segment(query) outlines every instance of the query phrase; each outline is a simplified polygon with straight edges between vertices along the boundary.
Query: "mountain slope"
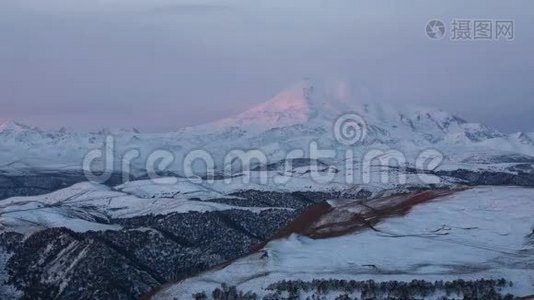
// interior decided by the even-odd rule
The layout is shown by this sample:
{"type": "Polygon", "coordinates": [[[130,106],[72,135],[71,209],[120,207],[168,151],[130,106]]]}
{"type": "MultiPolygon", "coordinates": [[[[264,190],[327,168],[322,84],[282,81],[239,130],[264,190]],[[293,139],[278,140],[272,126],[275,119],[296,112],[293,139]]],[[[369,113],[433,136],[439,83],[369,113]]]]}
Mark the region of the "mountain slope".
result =
{"type": "MultiPolygon", "coordinates": [[[[513,282],[513,287],[506,290],[520,296],[532,294],[534,290],[533,276],[530,270],[533,262],[532,223],[529,213],[534,206],[532,189],[508,187],[478,187],[417,205],[407,213],[391,216],[356,232],[351,231],[341,236],[313,239],[297,234],[269,242],[263,249],[232,263],[163,288],[153,299],[182,299],[203,291],[209,294],[221,285],[236,286],[239,290],[255,292],[260,298],[273,292],[273,286],[292,280],[296,282],[311,281],[315,279],[364,280],[371,278],[377,281],[446,280],[455,280],[459,278],[466,280],[507,278],[513,282]]],[[[334,204],[338,216],[349,213],[356,215],[376,209],[372,202],[366,202],[370,206],[345,202],[334,204]]],[[[315,220],[323,226],[328,225],[334,226],[340,218],[329,219],[325,214],[321,219],[315,220]]],[[[345,290],[337,290],[338,294],[327,294],[324,288],[322,294],[331,300],[345,290]]],[[[424,299],[438,299],[440,295],[428,294],[424,299]]],[[[308,291],[298,290],[297,294],[304,298],[308,291]]]]}

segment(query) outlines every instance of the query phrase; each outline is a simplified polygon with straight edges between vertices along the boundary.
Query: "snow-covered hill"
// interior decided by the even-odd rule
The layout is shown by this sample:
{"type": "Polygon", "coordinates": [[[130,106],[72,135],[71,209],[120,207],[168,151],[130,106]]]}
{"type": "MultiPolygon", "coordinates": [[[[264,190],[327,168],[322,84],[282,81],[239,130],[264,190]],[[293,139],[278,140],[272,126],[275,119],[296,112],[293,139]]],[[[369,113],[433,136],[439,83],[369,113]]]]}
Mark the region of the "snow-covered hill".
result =
{"type": "MultiPolygon", "coordinates": [[[[122,229],[118,225],[112,224],[111,219],[139,217],[150,215],[167,215],[173,213],[219,211],[241,209],[257,213],[268,208],[255,207],[254,202],[249,202],[250,207],[241,207],[206,201],[200,201],[200,199],[215,199],[234,198],[205,189],[200,186],[194,186],[185,181],[178,184],[179,188],[175,186],[159,185],[149,181],[140,181],[124,185],[115,190],[103,185],[88,182],[79,184],[44,195],[25,197],[14,197],[0,201],[0,232],[7,231],[13,231],[23,233],[30,233],[44,229],[64,227],[77,232],[116,230],[122,229]],[[166,194],[166,190],[172,191],[166,194]]],[[[268,209],[278,209],[273,206],[268,209]]]]}
{"type": "MultiPolygon", "coordinates": [[[[364,204],[342,202],[334,205],[337,218],[328,218],[328,213],[321,219],[308,220],[309,224],[314,224],[323,228],[328,225],[342,226],[347,221],[366,223],[357,218],[343,219],[343,215],[366,216],[366,212],[377,210],[373,216],[385,218],[375,223],[371,217],[368,225],[341,236],[313,239],[297,234],[272,241],[259,251],[232,263],[164,288],[153,299],[184,299],[203,291],[208,295],[222,284],[236,287],[243,292],[252,291],[261,297],[277,291],[272,285],[283,281],[310,282],[315,279],[331,279],[388,281],[393,280],[409,282],[414,279],[430,281],[463,279],[468,280],[505,278],[513,282],[513,287],[508,287],[504,290],[519,296],[531,295],[534,291],[532,267],[534,250],[531,212],[534,207],[534,189],[510,187],[479,187],[463,191],[412,207],[408,213],[386,215],[379,209],[389,204],[382,201],[375,204],[371,201],[364,204]]],[[[348,292],[338,286],[323,287],[315,286],[317,292],[328,300],[348,292]]],[[[301,300],[314,290],[294,290],[301,300]]],[[[441,294],[426,295],[424,299],[438,299],[441,294]]],[[[284,292],[271,299],[283,298],[289,294],[284,292]]],[[[317,216],[316,211],[308,217],[317,216]]],[[[450,297],[463,297],[459,294],[450,297]]],[[[360,296],[359,292],[351,297],[360,296]]]]}

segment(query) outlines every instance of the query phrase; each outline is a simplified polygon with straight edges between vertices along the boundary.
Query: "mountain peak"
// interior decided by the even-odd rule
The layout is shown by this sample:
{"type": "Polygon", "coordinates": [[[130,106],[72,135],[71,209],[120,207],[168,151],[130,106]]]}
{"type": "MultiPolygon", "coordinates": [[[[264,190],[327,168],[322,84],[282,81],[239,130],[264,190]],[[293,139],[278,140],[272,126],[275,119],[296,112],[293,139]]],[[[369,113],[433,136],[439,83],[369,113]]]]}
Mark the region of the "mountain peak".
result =
{"type": "Polygon", "coordinates": [[[516,132],[518,133],[511,134],[510,137],[523,144],[534,145],[534,141],[530,135],[524,132],[516,132]]]}
{"type": "Polygon", "coordinates": [[[269,128],[284,127],[305,123],[316,117],[321,116],[326,119],[333,120],[339,115],[353,111],[357,103],[353,102],[348,89],[348,85],[342,81],[319,81],[307,78],[278,93],[271,99],[235,116],[216,122],[217,127],[255,127],[267,129],[269,128]]]}
{"type": "Polygon", "coordinates": [[[313,92],[314,88],[312,84],[309,80],[304,80],[279,93],[269,100],[233,117],[222,120],[217,123],[218,127],[234,126],[241,127],[247,126],[248,127],[267,127],[271,128],[289,126],[296,124],[305,122],[309,119],[312,112],[312,107],[310,97],[313,92]]]}
{"type": "Polygon", "coordinates": [[[0,133],[9,134],[16,134],[28,131],[35,130],[35,128],[30,127],[30,126],[13,121],[6,121],[0,124],[0,133]]]}

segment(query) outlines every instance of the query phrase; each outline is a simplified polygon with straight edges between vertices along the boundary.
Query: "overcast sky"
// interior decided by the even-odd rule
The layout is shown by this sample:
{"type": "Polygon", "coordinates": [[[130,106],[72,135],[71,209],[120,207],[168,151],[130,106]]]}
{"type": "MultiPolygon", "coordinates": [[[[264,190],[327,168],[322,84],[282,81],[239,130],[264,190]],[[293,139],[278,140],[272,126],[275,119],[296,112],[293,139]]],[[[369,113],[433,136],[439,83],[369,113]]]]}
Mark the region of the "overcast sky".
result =
{"type": "Polygon", "coordinates": [[[448,1],[264,0],[223,1],[181,0],[0,0],[0,120],[16,120],[46,128],[70,127],[87,131],[105,127],[135,127],[145,131],[168,131],[233,115],[269,98],[278,91],[306,77],[323,78],[341,78],[370,90],[374,101],[437,107],[456,113],[471,121],[482,122],[506,132],[534,130],[534,1],[448,1]],[[514,19],[514,41],[451,41],[450,28],[453,19],[514,19]],[[441,40],[431,40],[425,36],[425,27],[429,19],[441,19],[447,24],[447,36],[441,40]]]}

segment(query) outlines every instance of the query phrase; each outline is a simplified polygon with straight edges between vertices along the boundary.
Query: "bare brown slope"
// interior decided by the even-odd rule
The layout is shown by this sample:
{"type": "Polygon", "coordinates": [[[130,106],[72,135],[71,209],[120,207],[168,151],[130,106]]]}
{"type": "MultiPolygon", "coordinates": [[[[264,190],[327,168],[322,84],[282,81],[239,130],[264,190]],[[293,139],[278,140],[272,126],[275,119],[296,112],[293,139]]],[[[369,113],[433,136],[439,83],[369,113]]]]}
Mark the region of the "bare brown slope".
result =
{"type": "MultiPolygon", "coordinates": [[[[298,217],[288,225],[280,230],[271,240],[283,238],[295,233],[316,239],[335,237],[355,232],[359,230],[370,229],[382,220],[391,217],[404,215],[409,212],[411,208],[419,204],[466,189],[466,187],[460,187],[456,189],[432,190],[415,193],[385,197],[368,201],[352,200],[346,200],[341,204],[334,207],[327,202],[322,202],[311,207],[306,210],[298,217]]],[[[255,249],[261,249],[269,241],[265,241],[255,249]]]]}

